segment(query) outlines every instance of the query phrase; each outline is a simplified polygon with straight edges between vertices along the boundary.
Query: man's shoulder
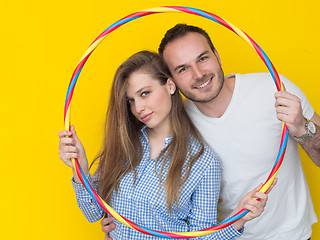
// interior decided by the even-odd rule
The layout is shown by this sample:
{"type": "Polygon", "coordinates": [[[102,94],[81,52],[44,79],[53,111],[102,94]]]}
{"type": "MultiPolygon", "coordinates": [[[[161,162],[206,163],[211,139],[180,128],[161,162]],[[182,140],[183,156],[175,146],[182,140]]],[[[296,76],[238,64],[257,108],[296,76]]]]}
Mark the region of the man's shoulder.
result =
{"type": "MultiPolygon", "coordinates": [[[[259,73],[253,73],[239,74],[235,74],[236,78],[240,79],[253,80],[263,80],[272,81],[273,79],[273,77],[271,73],[267,72],[261,72],[259,73]]],[[[280,80],[283,81],[290,81],[283,75],[279,74],[280,80]]]]}
{"type": "Polygon", "coordinates": [[[207,118],[202,114],[193,101],[186,98],[184,100],[184,106],[186,111],[188,115],[194,123],[199,121],[201,119],[207,118]]]}
{"type": "Polygon", "coordinates": [[[272,79],[272,75],[270,73],[264,72],[266,73],[263,72],[259,73],[253,73],[239,74],[235,74],[236,77],[240,79],[246,79],[251,80],[249,79],[255,80],[259,79],[268,80],[272,79]]]}
{"type": "Polygon", "coordinates": [[[195,104],[190,100],[188,98],[184,98],[183,100],[184,106],[187,112],[188,113],[193,110],[195,110],[194,107],[195,109],[195,104]]]}
{"type": "MultiPolygon", "coordinates": [[[[256,89],[254,90],[260,89],[262,89],[261,90],[265,88],[270,90],[274,89],[276,85],[276,81],[271,74],[272,73],[265,73],[261,72],[263,73],[253,73],[239,74],[235,74],[236,78],[236,82],[240,85],[252,89],[250,90],[256,89]]],[[[285,86],[289,86],[289,90],[291,87],[295,87],[295,85],[283,75],[279,74],[280,80],[280,81],[284,83],[285,86]]]]}

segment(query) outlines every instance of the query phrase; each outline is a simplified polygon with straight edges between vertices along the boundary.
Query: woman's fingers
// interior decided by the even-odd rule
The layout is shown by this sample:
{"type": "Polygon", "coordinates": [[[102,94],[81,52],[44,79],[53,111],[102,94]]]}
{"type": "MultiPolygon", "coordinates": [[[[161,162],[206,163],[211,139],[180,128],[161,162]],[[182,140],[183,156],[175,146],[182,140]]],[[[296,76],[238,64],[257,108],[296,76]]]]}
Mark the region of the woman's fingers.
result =
{"type": "Polygon", "coordinates": [[[65,130],[58,132],[59,139],[60,137],[59,148],[59,156],[60,158],[67,166],[72,167],[73,167],[71,160],[71,159],[75,158],[79,158],[79,152],[78,148],[73,145],[75,145],[75,141],[72,135],[73,135],[72,132],[65,130]]]}
{"type": "Polygon", "coordinates": [[[74,139],[77,143],[79,142],[80,144],[80,141],[75,130],[75,127],[72,125],[70,129],[73,137],[74,139]]]}
{"type": "Polygon", "coordinates": [[[266,194],[261,193],[256,195],[255,196],[260,199],[259,201],[257,200],[252,199],[247,202],[244,207],[244,208],[249,210],[250,212],[244,217],[248,218],[245,220],[250,220],[259,216],[263,213],[268,198],[266,194]]]}
{"type": "Polygon", "coordinates": [[[58,134],[59,138],[70,136],[73,134],[69,131],[65,130],[62,131],[61,130],[58,134]]]}
{"type": "Polygon", "coordinates": [[[276,177],[274,180],[267,191],[266,190],[266,194],[269,194],[274,187],[277,183],[278,179],[276,177]]]}
{"type": "Polygon", "coordinates": [[[73,165],[71,161],[71,159],[77,158],[79,161],[81,167],[85,173],[88,172],[88,162],[86,157],[85,150],[78,137],[74,128],[74,126],[71,126],[70,131],[64,130],[59,132],[58,135],[60,139],[59,146],[59,156],[62,161],[69,167],[73,167],[73,165]]]}
{"type": "Polygon", "coordinates": [[[74,139],[70,137],[62,137],[60,140],[60,144],[67,145],[74,145],[74,139]]]}
{"type": "Polygon", "coordinates": [[[61,150],[61,153],[79,153],[79,151],[77,147],[70,145],[65,145],[63,146],[62,146],[60,150],[61,150]]]}

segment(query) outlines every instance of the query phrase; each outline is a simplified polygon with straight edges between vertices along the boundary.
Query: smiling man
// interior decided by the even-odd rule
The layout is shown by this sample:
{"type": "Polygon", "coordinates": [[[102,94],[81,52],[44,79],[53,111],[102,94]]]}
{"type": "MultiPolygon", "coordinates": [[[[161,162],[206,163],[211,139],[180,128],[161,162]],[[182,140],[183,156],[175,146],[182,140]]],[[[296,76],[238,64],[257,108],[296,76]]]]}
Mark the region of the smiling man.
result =
{"type": "Polygon", "coordinates": [[[315,163],[320,167],[320,119],[300,89],[283,76],[281,78],[287,90],[277,93],[270,75],[265,73],[253,74],[234,74],[224,77],[219,55],[206,32],[200,28],[183,24],[178,24],[167,32],[160,45],[159,51],[168,67],[177,86],[187,99],[186,104],[188,113],[208,144],[221,156],[223,168],[222,186],[218,210],[221,220],[229,216],[240,196],[255,183],[266,179],[275,161],[281,138],[281,120],[287,124],[290,136],[284,161],[278,175],[279,183],[270,196],[267,208],[262,217],[247,224],[241,239],[274,239],[307,240],[311,235],[311,225],[317,221],[299,157],[298,142],[305,149],[315,163]]]}

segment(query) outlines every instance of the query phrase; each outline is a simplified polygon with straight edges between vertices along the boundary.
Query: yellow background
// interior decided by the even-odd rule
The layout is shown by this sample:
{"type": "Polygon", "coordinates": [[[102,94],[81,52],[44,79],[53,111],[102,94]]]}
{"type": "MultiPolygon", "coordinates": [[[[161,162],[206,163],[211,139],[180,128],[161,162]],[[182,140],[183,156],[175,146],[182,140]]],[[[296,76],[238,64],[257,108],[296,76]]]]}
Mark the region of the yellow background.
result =
{"type": "MultiPolygon", "coordinates": [[[[71,75],[80,58],[91,42],[106,28],[117,20],[133,12],[152,7],[171,5],[188,6],[206,10],[221,16],[245,31],[263,48],[280,73],[286,76],[302,89],[317,112],[320,113],[319,88],[319,45],[320,20],[318,14],[319,4],[317,0],[302,1],[292,0],[275,0],[261,1],[247,0],[219,1],[209,0],[175,1],[144,1],[70,0],[43,1],[37,0],[21,0],[15,1],[1,0],[1,62],[0,66],[1,82],[0,94],[1,114],[0,122],[1,130],[1,208],[0,239],[57,239],[61,240],[104,239],[99,223],[91,224],[86,221],[77,206],[70,181],[72,171],[60,161],[58,155],[58,131],[63,130],[63,111],[66,92],[71,75]]],[[[184,22],[201,26],[209,32],[221,56],[225,73],[241,73],[267,71],[257,54],[243,41],[230,31],[209,20],[186,14],[158,14],[130,22],[113,33],[102,43],[89,60],[79,79],[73,101],[71,118],[85,146],[89,160],[94,157],[99,148],[110,83],[115,69],[124,59],[137,50],[144,49],[156,50],[160,40],[166,30],[178,22],[184,22]]],[[[303,152],[302,159],[316,212],[320,218],[319,170],[303,152]]],[[[313,239],[320,239],[320,225],[316,223],[313,227],[313,239]]]]}

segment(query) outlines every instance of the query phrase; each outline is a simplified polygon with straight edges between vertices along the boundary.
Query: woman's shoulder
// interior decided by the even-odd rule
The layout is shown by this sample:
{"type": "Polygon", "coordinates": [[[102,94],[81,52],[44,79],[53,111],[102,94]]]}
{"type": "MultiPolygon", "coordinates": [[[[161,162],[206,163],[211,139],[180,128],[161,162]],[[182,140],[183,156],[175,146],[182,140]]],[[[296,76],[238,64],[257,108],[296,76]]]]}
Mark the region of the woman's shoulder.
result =
{"type": "MultiPolygon", "coordinates": [[[[198,162],[202,164],[200,165],[213,165],[211,164],[218,165],[220,168],[221,166],[221,161],[219,155],[210,147],[204,142],[203,143],[203,148],[204,146],[203,152],[199,157],[197,161],[198,162]]],[[[193,155],[197,154],[202,148],[202,144],[200,140],[191,134],[189,135],[190,145],[190,154],[193,155]]]]}

